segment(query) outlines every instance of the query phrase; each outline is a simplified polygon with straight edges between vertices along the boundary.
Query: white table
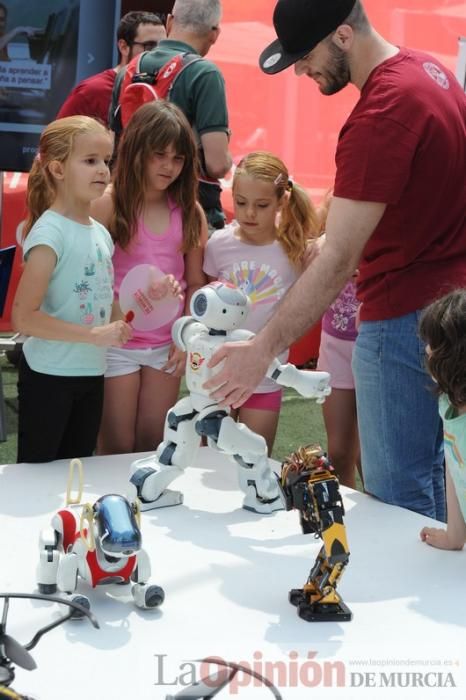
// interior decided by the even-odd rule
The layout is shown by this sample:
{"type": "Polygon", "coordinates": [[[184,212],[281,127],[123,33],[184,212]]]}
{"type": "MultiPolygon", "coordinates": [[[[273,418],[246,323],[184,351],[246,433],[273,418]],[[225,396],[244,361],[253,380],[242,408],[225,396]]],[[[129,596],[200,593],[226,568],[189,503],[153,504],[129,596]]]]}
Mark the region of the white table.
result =
{"type": "MultiPolygon", "coordinates": [[[[185,492],[185,505],[143,513],[143,542],[151,557],[154,583],[162,585],[167,596],[162,607],[154,612],[135,609],[125,587],[111,585],[92,590],[81,582],[79,590],[88,595],[101,627],[96,631],[87,621],[67,623],[44,636],[32,653],[39,667],[33,673],[17,669],[16,689],[46,700],[159,699],[178,692],[201,670],[190,661],[214,654],[235,662],[255,663],[257,672],[265,671],[265,663],[281,662],[270,677],[279,687],[284,700],[311,698],[427,698],[451,700],[465,697],[466,631],[466,553],[436,551],[419,541],[418,532],[427,519],[413,513],[381,503],[358,492],[343,489],[351,559],[338,590],[353,613],[353,621],[344,623],[305,623],[286,599],[289,589],[302,586],[322,542],[301,533],[297,512],[279,512],[267,517],[241,510],[242,495],[236,484],[236,468],[216,452],[202,448],[195,467],[189,468],[172,486],[185,492]],[[457,687],[419,687],[420,683],[453,684],[457,687]],[[168,685],[181,675],[178,685],[168,685]]],[[[5,465],[0,468],[0,587],[1,591],[34,591],[38,534],[64,502],[69,463],[63,461],[42,465],[5,465]]],[[[85,500],[91,501],[108,492],[126,492],[130,456],[85,459],[85,500]]],[[[36,629],[58,615],[58,605],[11,601],[8,632],[23,642],[29,641],[36,629]]],[[[242,699],[271,698],[271,692],[237,676],[238,681],[250,684],[237,695],[242,699]]],[[[231,697],[225,688],[218,697],[231,697]]]]}

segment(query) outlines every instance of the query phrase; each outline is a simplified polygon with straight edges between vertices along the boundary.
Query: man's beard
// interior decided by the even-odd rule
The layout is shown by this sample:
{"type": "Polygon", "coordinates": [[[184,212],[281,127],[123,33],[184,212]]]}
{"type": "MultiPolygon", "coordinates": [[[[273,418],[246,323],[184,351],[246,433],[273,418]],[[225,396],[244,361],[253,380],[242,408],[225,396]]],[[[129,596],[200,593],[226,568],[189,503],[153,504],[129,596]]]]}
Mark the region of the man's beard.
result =
{"type": "Polygon", "coordinates": [[[332,43],[329,43],[330,58],[328,66],[322,73],[326,81],[326,85],[320,88],[321,93],[325,95],[331,95],[335,94],[344,88],[350,82],[351,77],[348,59],[346,54],[340,49],[332,43]]]}

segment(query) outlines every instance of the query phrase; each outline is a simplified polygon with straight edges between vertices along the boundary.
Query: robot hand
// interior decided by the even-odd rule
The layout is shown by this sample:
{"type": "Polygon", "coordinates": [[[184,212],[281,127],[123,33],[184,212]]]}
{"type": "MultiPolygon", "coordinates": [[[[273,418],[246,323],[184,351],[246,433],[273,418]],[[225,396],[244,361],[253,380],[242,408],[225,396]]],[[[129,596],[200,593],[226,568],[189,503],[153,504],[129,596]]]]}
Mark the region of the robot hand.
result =
{"type": "Polygon", "coordinates": [[[312,398],[316,399],[317,403],[323,403],[325,399],[331,392],[331,388],[329,385],[330,377],[329,373],[321,371],[301,370],[297,369],[293,364],[288,363],[284,365],[280,364],[276,359],[266,374],[279,384],[284,386],[293,388],[301,395],[307,398],[312,398]]]}

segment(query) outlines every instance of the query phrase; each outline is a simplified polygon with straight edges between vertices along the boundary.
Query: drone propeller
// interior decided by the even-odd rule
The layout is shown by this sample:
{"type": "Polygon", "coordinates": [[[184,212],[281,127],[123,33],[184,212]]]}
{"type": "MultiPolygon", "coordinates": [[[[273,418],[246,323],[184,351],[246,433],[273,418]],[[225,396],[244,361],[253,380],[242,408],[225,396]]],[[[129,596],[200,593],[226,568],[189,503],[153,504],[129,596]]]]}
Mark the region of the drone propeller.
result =
{"type": "Polygon", "coordinates": [[[27,670],[34,670],[36,667],[36,663],[31,655],[22,645],[9,635],[4,633],[0,635],[0,647],[3,646],[5,655],[12,663],[27,670]]]}
{"type": "Polygon", "coordinates": [[[219,668],[218,672],[205,678],[182,690],[174,696],[167,696],[165,700],[208,700],[215,697],[220,690],[228,684],[236,673],[236,671],[229,668],[219,668]]]}
{"type": "Polygon", "coordinates": [[[87,617],[93,626],[99,628],[99,623],[90,610],[79,602],[79,595],[73,601],[55,596],[47,596],[39,594],[7,593],[0,593],[0,599],[4,599],[2,617],[0,621],[0,670],[6,671],[9,682],[15,677],[11,664],[19,666],[27,670],[32,670],[36,669],[36,664],[29,650],[34,648],[43,635],[77,614],[82,617],[87,617]],[[32,640],[23,646],[12,637],[6,633],[6,628],[10,599],[19,599],[31,599],[56,602],[68,606],[68,612],[37,631],[32,640]]]}
{"type": "Polygon", "coordinates": [[[166,696],[165,700],[211,700],[233,679],[237,672],[242,672],[258,680],[269,689],[276,700],[282,700],[281,694],[271,681],[250,669],[234,663],[223,660],[217,657],[207,657],[196,661],[205,663],[216,664],[220,667],[216,673],[204,678],[200,681],[196,682],[189,687],[185,688],[175,695],[166,696]]]}

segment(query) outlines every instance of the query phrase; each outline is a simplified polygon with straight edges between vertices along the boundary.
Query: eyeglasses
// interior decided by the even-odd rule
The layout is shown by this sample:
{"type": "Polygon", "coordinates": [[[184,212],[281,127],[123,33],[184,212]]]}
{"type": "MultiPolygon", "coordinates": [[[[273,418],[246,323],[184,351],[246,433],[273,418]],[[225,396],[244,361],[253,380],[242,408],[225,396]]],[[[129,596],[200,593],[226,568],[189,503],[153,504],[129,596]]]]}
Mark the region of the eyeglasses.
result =
{"type": "Polygon", "coordinates": [[[131,42],[131,46],[136,45],[142,46],[144,51],[150,51],[154,49],[158,46],[159,41],[150,41],[143,42],[135,41],[131,42]]]}

